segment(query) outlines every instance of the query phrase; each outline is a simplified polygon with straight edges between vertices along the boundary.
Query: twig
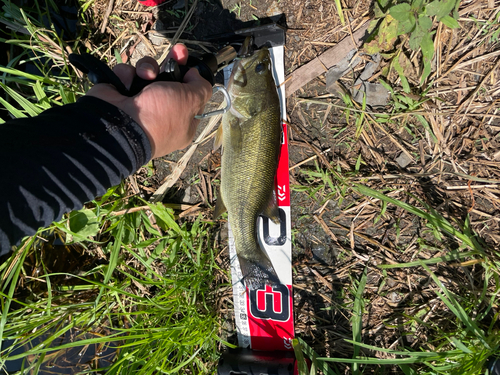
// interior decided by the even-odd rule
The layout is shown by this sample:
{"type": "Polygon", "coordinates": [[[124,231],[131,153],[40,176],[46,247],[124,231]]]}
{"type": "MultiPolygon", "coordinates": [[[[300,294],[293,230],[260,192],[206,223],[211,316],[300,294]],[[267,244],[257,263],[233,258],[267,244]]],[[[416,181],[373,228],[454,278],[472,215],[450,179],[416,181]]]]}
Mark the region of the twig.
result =
{"type": "MultiPolygon", "coordinates": [[[[375,246],[379,247],[384,250],[385,250],[390,253],[396,253],[391,249],[381,244],[377,241],[359,232],[352,230],[352,232],[354,235],[359,237],[374,245],[375,246]]],[[[331,223],[347,231],[351,232],[351,228],[348,228],[331,220],[330,221],[331,223]]],[[[383,255],[382,257],[390,263],[392,264],[396,264],[398,263],[394,261],[387,257],[387,256],[383,255]]]]}
{"type": "MultiPolygon", "coordinates": [[[[196,208],[202,203],[200,203],[195,206],[189,204],[167,203],[163,203],[164,207],[183,211],[179,216],[183,214],[188,211],[192,211],[194,209],[192,208],[196,208]]],[[[111,211],[110,216],[120,216],[126,214],[137,212],[143,210],[148,210],[151,208],[148,206],[140,206],[138,207],[133,207],[126,209],[125,209],[118,211],[112,212],[111,211]]]]}
{"type": "Polygon", "coordinates": [[[499,186],[497,185],[464,185],[460,186],[446,186],[446,189],[449,190],[457,190],[474,189],[491,188],[495,188],[499,186]]]}
{"type": "Polygon", "coordinates": [[[489,77],[492,73],[496,71],[500,64],[500,58],[499,58],[492,69],[486,74],[482,80],[477,86],[474,91],[470,94],[469,98],[463,101],[458,107],[455,112],[455,115],[458,115],[462,107],[468,102],[469,104],[468,108],[467,107],[466,114],[468,111],[468,109],[474,98],[477,93],[480,89],[484,83],[489,77]]]}
{"type": "Polygon", "coordinates": [[[334,233],[331,231],[322,218],[317,216],[318,215],[313,215],[314,220],[322,227],[326,234],[328,234],[338,245],[338,240],[334,233]]]}
{"type": "Polygon", "coordinates": [[[319,279],[328,290],[333,291],[333,288],[330,282],[323,277],[320,273],[313,268],[309,267],[308,267],[311,272],[319,279]]]}
{"type": "MultiPolygon", "coordinates": [[[[314,155],[300,162],[289,168],[290,171],[310,161],[315,160],[318,156],[319,155],[314,155]]],[[[331,151],[331,148],[327,148],[329,149],[320,152],[320,154],[324,154],[331,151]]]]}
{"type": "Polygon", "coordinates": [[[176,44],[180,36],[184,31],[193,14],[198,2],[198,0],[194,0],[189,12],[187,12],[185,17],[171,41],[171,45],[164,51],[159,61],[162,62],[165,60],[172,46],[176,44]]]}
{"type": "MultiPolygon", "coordinates": [[[[151,43],[145,35],[134,26],[136,25],[133,25],[135,33],[137,34],[142,41],[152,53],[153,57],[156,56],[157,52],[151,43]]],[[[164,60],[159,60],[162,61],[164,60]]]]}
{"type": "Polygon", "coordinates": [[[180,218],[191,215],[193,213],[199,210],[200,209],[200,205],[204,202],[201,202],[193,206],[179,214],[179,218],[180,218]]]}
{"type": "Polygon", "coordinates": [[[101,34],[104,34],[105,31],[108,23],[108,19],[113,9],[114,4],[114,0],[110,0],[108,4],[108,6],[104,15],[103,23],[101,26],[101,31],[100,29],[101,34]]]}

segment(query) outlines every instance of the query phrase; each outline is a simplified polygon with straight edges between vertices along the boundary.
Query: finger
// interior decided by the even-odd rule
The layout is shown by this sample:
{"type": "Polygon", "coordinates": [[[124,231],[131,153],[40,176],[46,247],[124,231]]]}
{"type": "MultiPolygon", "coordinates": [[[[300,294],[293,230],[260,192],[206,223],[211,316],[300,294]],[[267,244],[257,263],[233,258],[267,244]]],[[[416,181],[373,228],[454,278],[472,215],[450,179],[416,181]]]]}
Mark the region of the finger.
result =
{"type": "Polygon", "coordinates": [[[199,95],[203,105],[207,103],[210,99],[212,95],[212,87],[210,83],[205,79],[201,76],[196,68],[192,68],[184,75],[184,82],[189,85],[192,91],[193,91],[199,95]]]}
{"type": "Polygon", "coordinates": [[[129,89],[136,74],[136,69],[132,66],[125,64],[117,64],[113,69],[113,71],[118,77],[120,79],[127,89],[129,89]]]}
{"type": "Polygon", "coordinates": [[[159,70],[158,62],[151,57],[147,56],[142,58],[137,62],[136,67],[136,74],[141,78],[148,80],[154,80],[158,74],[159,70]]]}
{"type": "Polygon", "coordinates": [[[172,47],[172,48],[167,55],[163,63],[162,64],[161,71],[164,71],[164,67],[166,62],[171,58],[172,58],[180,65],[186,65],[188,57],[188,52],[187,47],[183,44],[177,44],[172,47]]]}

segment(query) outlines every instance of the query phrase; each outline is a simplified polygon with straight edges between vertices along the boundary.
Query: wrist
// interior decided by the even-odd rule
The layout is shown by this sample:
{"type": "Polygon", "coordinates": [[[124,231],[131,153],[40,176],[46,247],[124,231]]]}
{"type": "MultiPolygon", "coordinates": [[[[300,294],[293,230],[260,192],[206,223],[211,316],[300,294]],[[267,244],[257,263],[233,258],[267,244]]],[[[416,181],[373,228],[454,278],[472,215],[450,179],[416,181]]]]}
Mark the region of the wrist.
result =
{"type": "Polygon", "coordinates": [[[158,157],[155,153],[156,149],[154,139],[154,135],[151,133],[146,125],[147,122],[142,119],[140,114],[141,112],[137,103],[136,102],[136,97],[127,97],[122,95],[117,92],[114,86],[106,84],[99,84],[94,86],[87,92],[86,96],[89,96],[97,98],[119,109],[123,113],[128,116],[139,125],[146,135],[149,141],[150,145],[152,158],[158,157]]]}

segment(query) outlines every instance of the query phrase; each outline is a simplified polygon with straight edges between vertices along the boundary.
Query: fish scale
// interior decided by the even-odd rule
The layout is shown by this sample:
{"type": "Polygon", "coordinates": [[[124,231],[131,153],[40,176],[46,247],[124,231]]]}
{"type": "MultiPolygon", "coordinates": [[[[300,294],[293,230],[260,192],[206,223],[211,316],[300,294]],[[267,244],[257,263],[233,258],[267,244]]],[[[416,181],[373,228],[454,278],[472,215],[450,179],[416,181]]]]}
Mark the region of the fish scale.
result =
{"type": "MultiPolygon", "coordinates": [[[[232,110],[223,116],[222,128],[221,196],[228,213],[228,219],[233,233],[236,250],[245,282],[249,289],[254,289],[266,283],[276,283],[278,278],[274,269],[265,252],[261,249],[257,237],[257,217],[266,211],[272,201],[275,175],[278,163],[281,129],[279,100],[274,80],[272,76],[269,52],[266,47],[249,57],[241,59],[233,70],[228,89],[232,102],[232,110]]],[[[277,206],[274,206],[275,211],[277,215],[277,206]]],[[[271,218],[277,220],[277,216],[271,218]]]]}

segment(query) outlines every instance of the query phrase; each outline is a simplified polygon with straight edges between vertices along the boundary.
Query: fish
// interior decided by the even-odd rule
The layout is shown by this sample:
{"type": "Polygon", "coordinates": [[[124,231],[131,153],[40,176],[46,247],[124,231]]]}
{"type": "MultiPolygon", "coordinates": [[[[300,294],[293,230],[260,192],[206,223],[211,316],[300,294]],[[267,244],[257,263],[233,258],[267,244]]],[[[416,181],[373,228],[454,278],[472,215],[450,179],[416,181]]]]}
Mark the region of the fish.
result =
{"type": "Polygon", "coordinates": [[[220,194],[217,201],[214,215],[217,217],[227,210],[229,223],[232,231],[236,250],[245,285],[250,290],[261,289],[265,284],[274,285],[279,284],[279,279],[270,259],[262,248],[257,235],[257,219],[261,214],[276,223],[280,222],[274,186],[281,144],[282,129],[281,124],[280,103],[275,81],[272,75],[272,64],[269,49],[264,47],[237,61],[233,67],[227,88],[232,103],[230,110],[223,115],[221,125],[216,134],[214,145],[215,150],[222,145],[220,194]]]}

